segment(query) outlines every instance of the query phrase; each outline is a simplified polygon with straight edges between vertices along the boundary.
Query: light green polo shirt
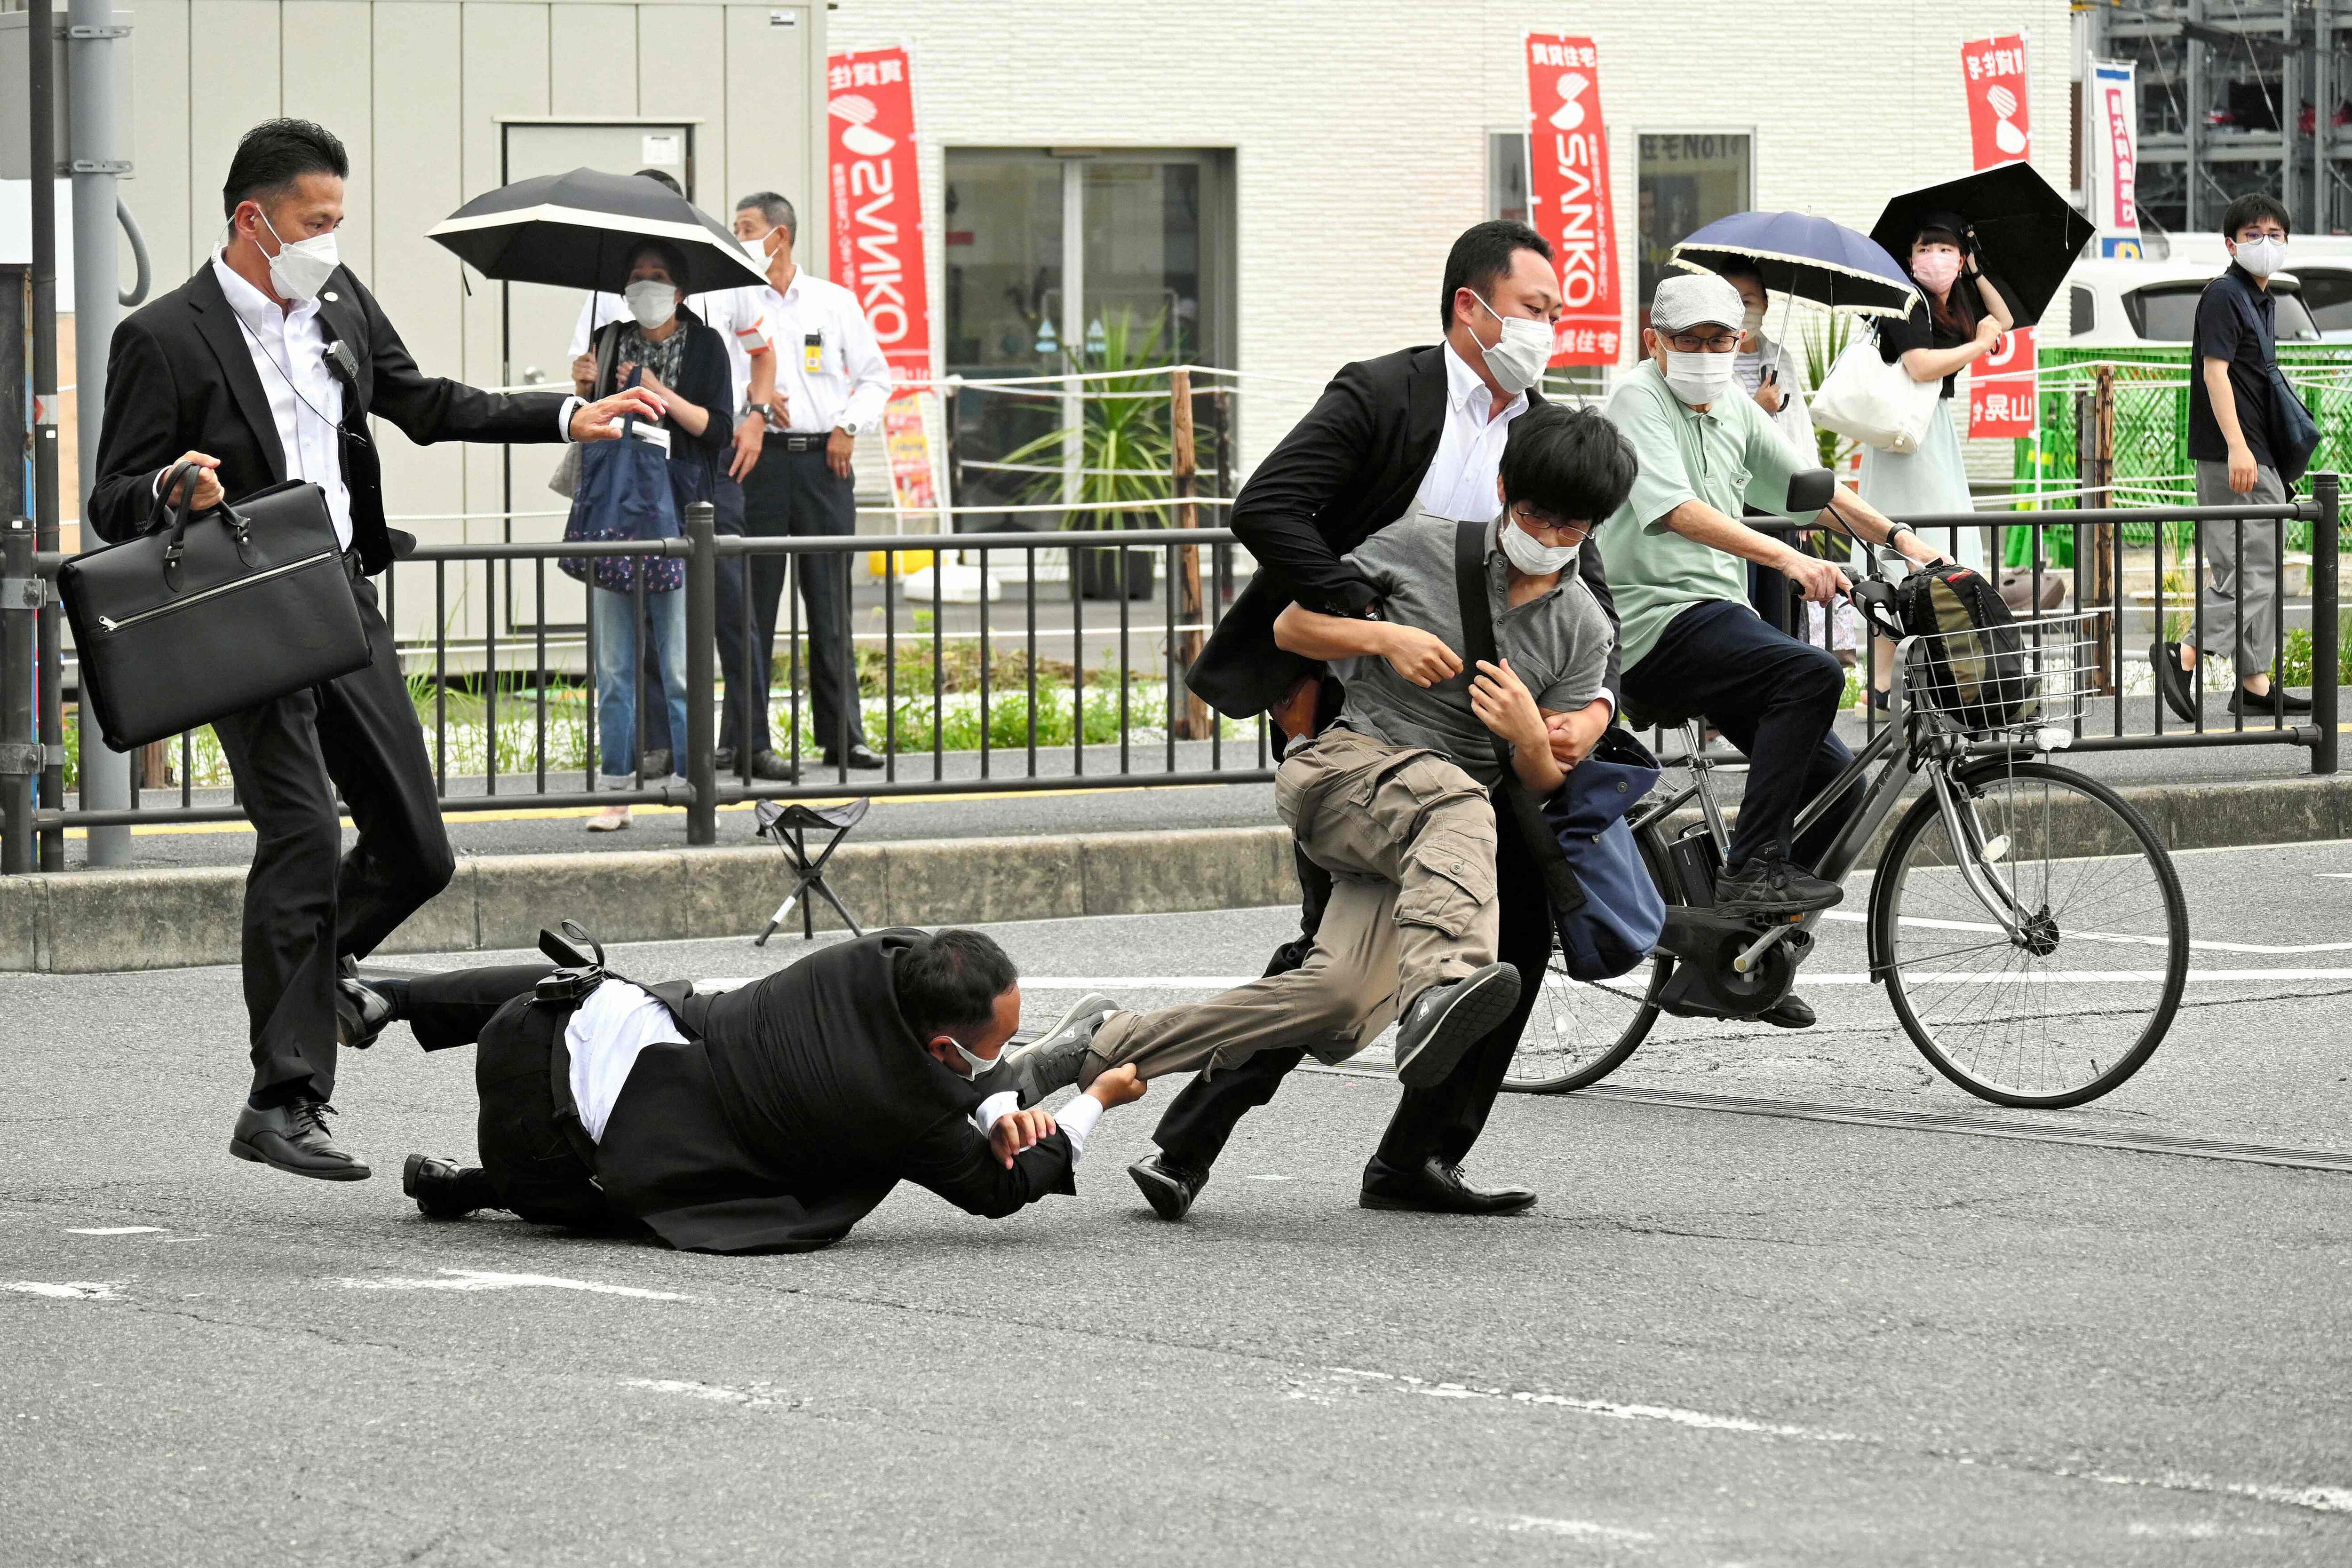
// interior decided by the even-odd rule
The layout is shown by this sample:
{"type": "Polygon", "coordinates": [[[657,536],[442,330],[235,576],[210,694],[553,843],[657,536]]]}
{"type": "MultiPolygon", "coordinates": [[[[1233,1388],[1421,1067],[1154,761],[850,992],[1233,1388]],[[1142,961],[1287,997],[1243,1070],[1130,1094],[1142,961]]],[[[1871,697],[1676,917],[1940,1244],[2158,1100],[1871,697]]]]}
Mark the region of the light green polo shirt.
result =
{"type": "Polygon", "coordinates": [[[1663,521],[1676,507],[1695,498],[1738,520],[1746,504],[1778,513],[1784,507],[1790,478],[1807,466],[1758,404],[1734,384],[1703,413],[1692,410],[1668,387],[1654,361],[1646,360],[1620,381],[1604,413],[1634,448],[1640,471],[1628,500],[1595,535],[1619,618],[1622,664],[1629,671],[1647,654],[1674,617],[1693,605],[1718,600],[1748,604],[1748,561],[1677,534],[1663,521]]]}

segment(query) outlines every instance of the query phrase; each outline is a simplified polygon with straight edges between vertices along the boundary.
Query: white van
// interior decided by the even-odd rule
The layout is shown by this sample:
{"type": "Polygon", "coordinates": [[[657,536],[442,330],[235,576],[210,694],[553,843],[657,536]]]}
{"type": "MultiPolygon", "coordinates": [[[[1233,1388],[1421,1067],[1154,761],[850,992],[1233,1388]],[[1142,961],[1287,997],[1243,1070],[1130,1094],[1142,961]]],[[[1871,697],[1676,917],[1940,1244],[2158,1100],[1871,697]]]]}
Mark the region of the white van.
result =
{"type": "MultiPolygon", "coordinates": [[[[2077,262],[2063,282],[2071,347],[2117,347],[2156,343],[2184,344],[2192,340],[2196,305],[2206,285],[2222,271],[2227,262],[2176,259],[2163,261],[2104,259],[2077,262]]],[[[2311,343],[2324,340],[2323,330],[2305,304],[2299,269],[2273,275],[2271,291],[2276,299],[2276,338],[2280,343],[2311,343]]],[[[2352,285],[2352,265],[2347,265],[2346,282],[2352,285]]]]}

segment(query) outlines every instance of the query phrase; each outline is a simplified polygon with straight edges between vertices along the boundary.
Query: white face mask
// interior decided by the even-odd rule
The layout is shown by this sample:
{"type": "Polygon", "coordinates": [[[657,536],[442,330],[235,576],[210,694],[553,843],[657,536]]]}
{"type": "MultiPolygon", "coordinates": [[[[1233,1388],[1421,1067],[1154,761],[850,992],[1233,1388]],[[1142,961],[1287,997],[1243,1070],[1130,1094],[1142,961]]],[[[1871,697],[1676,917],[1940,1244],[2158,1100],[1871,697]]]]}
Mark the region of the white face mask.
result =
{"type": "Polygon", "coordinates": [[[1507,558],[1515,568],[1528,576],[1546,576],[1567,570],[1576,562],[1581,543],[1563,546],[1547,546],[1533,537],[1507,513],[1500,524],[1500,542],[1507,558]]]}
{"type": "Polygon", "coordinates": [[[277,254],[268,257],[268,270],[272,287],[281,298],[308,302],[317,300],[328,279],[341,264],[336,235],[331,231],[298,242],[285,242],[263,213],[262,221],[280,247],[277,254]]]}
{"type": "Polygon", "coordinates": [[[1500,324],[1501,335],[1495,346],[1480,345],[1489,372],[1502,388],[1512,393],[1522,392],[1538,383],[1556,345],[1550,324],[1525,318],[1503,318],[1481,298],[1478,303],[1500,324]]]}
{"type": "Polygon", "coordinates": [[[1671,390],[1688,405],[1711,404],[1729,389],[1737,373],[1736,354],[1701,351],[1685,353],[1668,350],[1665,354],[1664,378],[1671,390]]]}
{"type": "Polygon", "coordinates": [[[2285,266],[2287,243],[2284,238],[2263,237],[2253,240],[2236,242],[2233,253],[2237,264],[2252,276],[2260,278],[2267,277],[2285,266]]]}
{"type": "Polygon", "coordinates": [[[653,280],[641,280],[628,284],[624,291],[624,298],[629,313],[641,329],[650,329],[661,325],[675,314],[677,291],[672,285],[653,280]]]}
{"type": "Polygon", "coordinates": [[[975,1079],[992,1070],[998,1064],[1000,1059],[984,1058],[978,1055],[950,1037],[944,1037],[966,1063],[969,1077],[975,1079]]]}
{"type": "Polygon", "coordinates": [[[1759,334],[1765,319],[1765,311],[1761,307],[1750,306],[1744,311],[1740,326],[1742,331],[1752,338],[1759,334]]]}

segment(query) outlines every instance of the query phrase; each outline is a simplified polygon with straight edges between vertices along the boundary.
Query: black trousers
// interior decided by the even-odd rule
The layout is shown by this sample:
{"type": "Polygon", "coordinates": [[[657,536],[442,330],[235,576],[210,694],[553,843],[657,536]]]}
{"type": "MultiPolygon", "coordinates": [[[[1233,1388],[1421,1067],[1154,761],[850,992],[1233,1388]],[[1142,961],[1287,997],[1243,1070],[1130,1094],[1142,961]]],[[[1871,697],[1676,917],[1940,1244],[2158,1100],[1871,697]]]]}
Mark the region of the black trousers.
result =
{"type": "MultiPolygon", "coordinates": [[[[847,553],[801,554],[793,562],[805,616],[813,726],[820,752],[833,756],[865,741],[858,702],[851,624],[847,553]]],[[[788,452],[782,439],[771,434],[760,461],[744,482],[746,532],[754,538],[847,536],[855,532],[854,476],[832,474],[824,451],[788,452]]],[[[786,558],[770,555],[749,558],[748,591],[754,630],[751,643],[761,670],[772,673],[786,558]]],[[[754,750],[765,745],[765,678],[755,676],[762,697],[754,750]]]]}
{"type": "Polygon", "coordinates": [[[572,1007],[534,1003],[531,988],[551,969],[544,964],[463,969],[409,981],[408,1021],[420,1044],[429,1051],[478,1042],[475,1068],[478,1104],[478,1150],[490,1204],[538,1223],[602,1229],[620,1219],[593,1182],[592,1171],[556,1114],[551,1074],[563,1065],[563,1034],[572,1007]]]}
{"type": "Polygon", "coordinates": [[[257,839],[243,909],[242,967],[254,1069],[251,1093],[259,1104],[332,1095],[337,1062],[336,981],[340,958],[364,956],[448,883],[455,871],[422,731],[373,581],[359,578],[352,588],[373,661],[359,671],[214,723],[257,839]],[[357,842],[343,852],[336,789],[358,829],[357,842]]]}
{"type": "MultiPolygon", "coordinates": [[[[1497,958],[1518,968],[1523,983],[1520,1001],[1510,1016],[1468,1051],[1448,1078],[1430,1088],[1405,1090],[1375,1155],[1390,1166],[1409,1170],[1433,1157],[1450,1165],[1461,1163],[1479,1136],[1540,989],[1555,939],[1546,894],[1508,812],[1497,812],[1496,897],[1501,919],[1497,958]]],[[[1244,1114],[1271,1100],[1286,1075],[1306,1059],[1304,1049],[1261,1051],[1233,1067],[1196,1077],[1175,1099],[1155,1130],[1154,1142],[1170,1156],[1203,1169],[1213,1163],[1244,1114]]],[[[1305,894],[1301,938],[1278,949],[1266,973],[1282,973],[1304,962],[1330,887],[1330,875],[1300,854],[1297,861],[1305,894]]]]}
{"type": "MultiPolygon", "coordinates": [[[[759,678],[752,643],[747,591],[746,557],[721,556],[717,562],[715,632],[719,672],[730,697],[721,715],[718,744],[723,748],[738,748],[748,708],[756,727],[753,752],[768,747],[764,680],[759,678]]],[[[640,693],[637,709],[642,750],[669,749],[676,771],[685,772],[684,737],[669,735],[667,695],[660,686],[657,662],[650,658],[640,661],[640,693]]],[[[745,505],[742,486],[720,471],[712,496],[718,533],[739,536],[744,532],[745,505]]],[[[654,635],[648,611],[646,632],[649,648],[654,635]]]]}
{"type": "Polygon", "coordinates": [[[1852,759],[1852,752],[1832,732],[1845,674],[1832,653],[1767,627],[1744,604],[1715,601],[1693,606],[1675,617],[1653,648],[1622,674],[1624,695],[1637,706],[1687,712],[1695,706],[1749,759],[1750,769],[1726,862],[1732,867],[1759,853],[1786,857],[1813,867],[1861,800],[1857,788],[1792,843],[1793,819],[1852,759]]]}

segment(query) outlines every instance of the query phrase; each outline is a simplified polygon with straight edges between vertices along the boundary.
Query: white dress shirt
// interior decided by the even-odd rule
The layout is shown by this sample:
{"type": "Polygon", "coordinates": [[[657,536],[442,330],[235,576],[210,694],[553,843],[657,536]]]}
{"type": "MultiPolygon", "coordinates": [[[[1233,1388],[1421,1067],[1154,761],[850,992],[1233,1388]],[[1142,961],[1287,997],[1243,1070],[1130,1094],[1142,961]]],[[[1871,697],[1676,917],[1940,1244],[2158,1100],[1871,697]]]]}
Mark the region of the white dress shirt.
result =
{"type": "Polygon", "coordinates": [[[1517,393],[1495,418],[1491,391],[1448,342],[1442,349],[1447,381],[1447,412],[1438,448],[1417,495],[1417,508],[1454,519],[1487,519],[1500,511],[1496,487],[1508,425],[1529,407],[1526,392],[1517,393]]]}
{"type": "MultiPolygon", "coordinates": [[[[732,375],[733,408],[725,412],[730,427],[748,407],[752,358],[768,351],[769,340],[762,319],[767,300],[774,298],[774,291],[763,286],[750,286],[688,296],[682,303],[705,324],[718,330],[727,346],[732,375]]],[[[599,291],[584,301],[570,344],[570,357],[575,360],[589,351],[595,329],[628,315],[623,297],[599,291]]]]}
{"type": "Polygon", "coordinates": [[[838,427],[862,433],[876,428],[891,389],[890,371],[869,322],[850,290],[797,269],[786,289],[767,288],[763,318],[777,355],[777,391],[786,398],[789,423],[781,426],[771,417],[770,430],[824,434],[838,427]]]}
{"type": "MultiPolygon", "coordinates": [[[[1071,1160],[1074,1166],[1081,1160],[1087,1138],[1104,1114],[1102,1103],[1089,1094],[1080,1093],[1054,1113],[1057,1130],[1066,1135],[1071,1146],[1071,1160]]],[[[970,1118],[984,1138],[989,1135],[1001,1117],[1019,1108],[1019,1094],[1008,1090],[985,1098],[970,1118]]]]}
{"type": "Polygon", "coordinates": [[[339,431],[343,411],[343,388],[326,367],[327,338],[317,300],[296,302],[292,310],[284,310],[229,267],[218,253],[211,266],[238,322],[272,414],[285,465],[285,478],[314,482],[323,490],[340,547],[348,549],[353,541],[350,495],[343,470],[339,431]]]}

